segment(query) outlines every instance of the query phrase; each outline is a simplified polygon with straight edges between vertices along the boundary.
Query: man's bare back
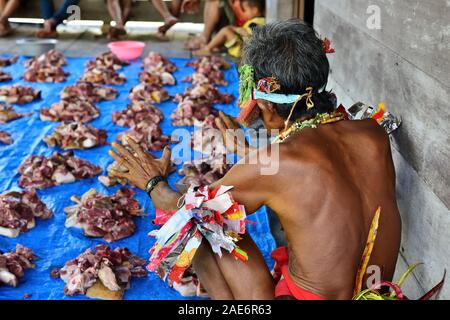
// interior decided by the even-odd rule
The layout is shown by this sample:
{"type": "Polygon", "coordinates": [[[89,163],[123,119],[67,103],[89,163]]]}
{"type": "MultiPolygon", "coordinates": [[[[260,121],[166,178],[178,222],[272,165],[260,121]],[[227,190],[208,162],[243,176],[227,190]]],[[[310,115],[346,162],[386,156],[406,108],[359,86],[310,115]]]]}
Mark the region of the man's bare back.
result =
{"type": "Polygon", "coordinates": [[[280,146],[280,169],[277,175],[264,179],[274,193],[268,204],[278,215],[286,233],[290,252],[290,274],[299,287],[330,299],[348,299],[352,297],[356,275],[362,256],[373,217],[378,207],[382,207],[378,237],[370,263],[380,267],[383,280],[391,280],[394,273],[400,242],[400,232],[401,224],[395,196],[395,174],[388,137],[382,128],[373,120],[363,121],[344,121],[331,125],[323,125],[316,129],[308,129],[293,137],[280,146]]]}

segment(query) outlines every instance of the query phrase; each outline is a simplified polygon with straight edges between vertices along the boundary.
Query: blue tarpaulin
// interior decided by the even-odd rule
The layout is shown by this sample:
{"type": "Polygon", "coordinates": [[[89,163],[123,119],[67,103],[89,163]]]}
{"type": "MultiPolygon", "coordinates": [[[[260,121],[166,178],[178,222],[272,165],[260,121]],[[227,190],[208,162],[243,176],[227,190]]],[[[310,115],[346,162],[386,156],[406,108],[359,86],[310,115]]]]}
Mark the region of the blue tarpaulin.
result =
{"type": "MultiPolygon", "coordinates": [[[[50,277],[50,271],[56,267],[62,267],[65,262],[76,257],[88,248],[104,242],[103,239],[85,237],[80,229],[66,228],[64,224],[66,216],[63,209],[74,204],[69,198],[74,195],[80,196],[93,187],[103,194],[114,194],[119,187],[105,188],[96,177],[89,179],[38,191],[39,196],[54,213],[54,217],[44,221],[37,219],[36,227],[14,239],[0,236],[0,250],[4,252],[13,251],[17,242],[32,249],[38,257],[35,269],[27,270],[18,287],[0,286],[0,299],[23,299],[24,294],[31,294],[31,299],[85,299],[84,296],[68,297],[63,294],[64,281],[50,277]]],[[[49,156],[55,151],[63,151],[56,148],[50,148],[43,142],[43,138],[51,133],[58,123],[44,122],[39,119],[39,110],[59,100],[59,92],[67,85],[75,83],[84,71],[84,66],[88,58],[68,58],[68,65],[64,68],[71,73],[66,82],[54,84],[26,83],[22,78],[25,58],[21,57],[17,63],[3,69],[12,74],[14,79],[1,85],[19,84],[30,85],[42,92],[42,99],[23,106],[14,106],[18,112],[32,112],[32,115],[6,124],[0,125],[0,129],[11,133],[15,143],[8,146],[0,145],[0,193],[9,190],[21,190],[18,186],[18,167],[28,156],[35,155],[49,156]]],[[[128,95],[131,88],[139,83],[138,76],[142,60],[132,62],[121,71],[126,75],[127,81],[124,85],[113,87],[120,92],[116,100],[97,103],[101,113],[100,117],[91,122],[93,126],[107,130],[109,143],[113,142],[118,134],[126,129],[113,124],[111,116],[114,110],[123,110],[129,102],[128,95]]],[[[134,219],[138,229],[133,236],[110,244],[111,248],[120,247],[127,247],[134,253],[146,259],[150,258],[148,251],[155,241],[147,235],[154,227],[151,223],[155,216],[155,210],[149,197],[143,192],[137,190],[137,198],[147,215],[134,219]]],[[[125,292],[124,299],[184,299],[176,291],[170,288],[153,273],[149,273],[146,278],[132,279],[131,288],[125,292]]],[[[262,208],[248,219],[258,224],[248,226],[248,230],[265,257],[270,268],[273,264],[269,255],[276,245],[270,230],[266,210],[262,208]]],[[[112,161],[107,153],[111,146],[107,145],[89,150],[75,150],[76,155],[102,167],[106,175],[106,168],[112,161]]],[[[166,87],[171,95],[182,92],[192,84],[180,81],[187,75],[192,73],[193,69],[185,67],[186,59],[172,59],[180,69],[175,74],[177,85],[166,87]]],[[[169,136],[175,128],[171,124],[170,115],[176,105],[172,100],[158,105],[163,112],[165,117],[161,125],[163,132],[169,136]]],[[[230,82],[228,87],[220,87],[220,91],[238,95],[238,77],[235,65],[226,72],[226,80],[230,82]]],[[[216,105],[217,108],[235,116],[239,110],[235,101],[232,105],[216,105]]],[[[168,178],[171,184],[182,178],[175,172],[168,178]]]]}

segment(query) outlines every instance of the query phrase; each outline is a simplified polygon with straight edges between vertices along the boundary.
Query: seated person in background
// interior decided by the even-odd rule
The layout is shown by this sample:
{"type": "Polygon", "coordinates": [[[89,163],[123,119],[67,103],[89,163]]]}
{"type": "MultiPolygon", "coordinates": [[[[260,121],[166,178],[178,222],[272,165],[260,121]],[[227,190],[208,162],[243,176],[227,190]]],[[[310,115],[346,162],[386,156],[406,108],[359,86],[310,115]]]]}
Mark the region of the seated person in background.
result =
{"type": "Polygon", "coordinates": [[[251,36],[253,28],[259,25],[265,25],[265,20],[264,16],[265,12],[265,0],[240,0],[240,4],[242,7],[243,17],[247,20],[242,27],[237,27],[229,25],[221,29],[213,38],[209,43],[200,49],[193,52],[194,55],[198,56],[207,55],[211,55],[214,51],[218,51],[224,44],[230,55],[236,57],[240,57],[242,52],[242,47],[244,40],[251,36]]]}
{"type": "Polygon", "coordinates": [[[195,50],[200,48],[205,45],[211,40],[213,33],[220,29],[223,26],[229,25],[242,26],[245,22],[241,8],[240,0],[205,0],[204,13],[203,12],[204,28],[202,34],[187,41],[184,47],[189,50],[195,50]]]}
{"type": "Polygon", "coordinates": [[[18,8],[21,2],[21,0],[0,0],[0,37],[4,37],[10,34],[11,34],[12,30],[8,21],[8,20],[12,15],[18,8]]]}
{"type": "Polygon", "coordinates": [[[79,0],[65,0],[57,11],[55,11],[53,0],[39,0],[39,3],[42,17],[45,19],[43,28],[36,32],[36,37],[41,38],[54,38],[58,36],[58,34],[56,31],[57,26],[63,22],[69,15],[68,10],[67,10],[70,6],[79,4],[79,0]]]}
{"type": "Polygon", "coordinates": [[[113,27],[109,26],[107,33],[108,35],[108,39],[113,40],[117,39],[121,36],[126,34],[125,25],[130,16],[131,8],[131,4],[132,0],[106,0],[107,8],[111,18],[117,24],[113,27]]]}
{"type": "MultiPolygon", "coordinates": [[[[261,253],[249,235],[243,235],[238,245],[248,256],[246,263],[225,252],[219,257],[207,241],[202,241],[193,259],[193,267],[202,285],[213,299],[271,299],[276,298],[306,300],[334,299],[341,300],[352,299],[359,288],[359,270],[372,223],[379,216],[379,225],[369,265],[378,269],[380,280],[391,281],[395,270],[401,239],[401,222],[396,199],[396,181],[389,137],[376,120],[346,121],[345,114],[336,110],[335,97],[326,90],[330,67],[323,45],[313,28],[296,19],[272,23],[256,28],[251,38],[245,43],[241,73],[241,88],[240,105],[243,109],[239,119],[249,124],[260,118],[268,131],[279,135],[270,146],[264,146],[257,150],[244,147],[243,157],[221,180],[209,186],[211,191],[220,186],[234,186],[230,191],[234,201],[244,206],[247,214],[252,214],[263,206],[268,206],[276,212],[286,233],[288,247],[277,250],[272,256],[277,260],[276,273],[278,279],[274,280],[261,253]],[[270,176],[263,171],[269,161],[277,167],[270,176]]],[[[142,190],[148,190],[155,208],[170,212],[178,210],[181,194],[173,190],[165,180],[170,171],[170,150],[167,146],[161,159],[156,159],[129,138],[131,151],[116,142],[112,145],[118,152],[110,151],[110,155],[129,171],[115,171],[114,175],[126,179],[142,190]]],[[[240,130],[233,119],[221,114],[216,123],[224,135],[229,151],[236,151],[236,136],[226,130],[240,130]]],[[[365,274],[362,280],[367,281],[369,275],[365,274]]]]}

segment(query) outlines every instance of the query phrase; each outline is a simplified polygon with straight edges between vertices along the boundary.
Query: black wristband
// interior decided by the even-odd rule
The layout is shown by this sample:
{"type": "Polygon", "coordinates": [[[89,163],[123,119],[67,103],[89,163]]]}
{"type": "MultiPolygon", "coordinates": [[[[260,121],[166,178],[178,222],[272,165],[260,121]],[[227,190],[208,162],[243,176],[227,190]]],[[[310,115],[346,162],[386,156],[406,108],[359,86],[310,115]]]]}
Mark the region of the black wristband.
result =
{"type": "Polygon", "coordinates": [[[156,176],[152,178],[147,182],[146,188],[145,186],[145,190],[150,196],[150,194],[159,182],[165,181],[165,178],[161,176],[156,176]]]}

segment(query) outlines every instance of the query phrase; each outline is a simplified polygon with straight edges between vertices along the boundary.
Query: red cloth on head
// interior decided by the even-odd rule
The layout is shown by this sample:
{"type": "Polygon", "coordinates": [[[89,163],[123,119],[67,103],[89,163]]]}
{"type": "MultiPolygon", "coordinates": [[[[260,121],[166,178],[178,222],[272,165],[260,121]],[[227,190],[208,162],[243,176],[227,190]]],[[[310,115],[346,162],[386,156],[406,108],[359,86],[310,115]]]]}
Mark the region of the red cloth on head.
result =
{"type": "Polygon", "coordinates": [[[284,296],[291,296],[298,300],[325,300],[325,299],[316,294],[303,289],[298,287],[293,280],[289,274],[288,266],[289,264],[289,253],[287,247],[282,247],[275,250],[271,253],[272,258],[274,259],[276,263],[274,269],[274,278],[278,282],[275,289],[275,296],[276,298],[284,296]]]}

